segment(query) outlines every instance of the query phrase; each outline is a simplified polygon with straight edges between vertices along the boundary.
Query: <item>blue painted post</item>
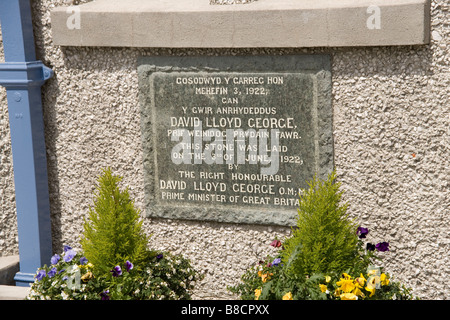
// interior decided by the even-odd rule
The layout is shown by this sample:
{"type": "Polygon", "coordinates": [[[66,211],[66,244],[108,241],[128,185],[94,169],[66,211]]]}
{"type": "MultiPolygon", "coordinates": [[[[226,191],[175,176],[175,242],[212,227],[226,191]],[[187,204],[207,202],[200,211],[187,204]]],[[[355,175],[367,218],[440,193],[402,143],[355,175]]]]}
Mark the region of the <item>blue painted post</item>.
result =
{"type": "Polygon", "coordinates": [[[19,244],[20,271],[15,276],[16,286],[27,286],[34,281],[34,276],[37,268],[49,263],[52,253],[52,243],[48,183],[46,154],[44,130],[41,95],[41,86],[53,75],[53,71],[36,60],[30,0],[0,0],[0,17],[5,63],[0,63],[0,84],[6,88],[8,107],[14,174],[19,244]]]}

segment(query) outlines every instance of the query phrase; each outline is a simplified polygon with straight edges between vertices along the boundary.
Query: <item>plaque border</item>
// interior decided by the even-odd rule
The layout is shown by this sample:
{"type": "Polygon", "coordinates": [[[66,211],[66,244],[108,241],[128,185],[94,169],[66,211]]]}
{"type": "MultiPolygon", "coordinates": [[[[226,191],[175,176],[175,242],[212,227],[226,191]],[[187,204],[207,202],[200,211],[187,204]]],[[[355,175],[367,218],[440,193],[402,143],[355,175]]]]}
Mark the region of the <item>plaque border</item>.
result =
{"type": "Polygon", "coordinates": [[[139,96],[143,158],[144,182],[144,210],[147,217],[183,220],[197,220],[214,222],[265,225],[295,226],[298,211],[294,208],[290,209],[283,207],[279,209],[270,208],[220,207],[204,205],[162,204],[157,203],[155,192],[155,147],[153,143],[153,126],[152,96],[150,77],[154,72],[245,72],[249,73],[262,72],[305,72],[312,73],[314,81],[317,117],[316,144],[315,153],[316,159],[316,173],[319,178],[324,179],[333,171],[334,164],[333,117],[331,91],[332,87],[331,68],[331,56],[326,54],[258,56],[188,56],[184,57],[168,56],[142,56],[138,58],[138,66],[139,96]]]}

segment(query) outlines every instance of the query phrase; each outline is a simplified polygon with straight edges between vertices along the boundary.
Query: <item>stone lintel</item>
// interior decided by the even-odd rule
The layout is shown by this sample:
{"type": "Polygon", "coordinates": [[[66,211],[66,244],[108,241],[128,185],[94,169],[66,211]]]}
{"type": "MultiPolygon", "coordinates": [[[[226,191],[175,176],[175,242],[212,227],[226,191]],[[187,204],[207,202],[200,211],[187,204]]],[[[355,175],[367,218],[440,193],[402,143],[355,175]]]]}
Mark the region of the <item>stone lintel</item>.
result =
{"type": "Polygon", "coordinates": [[[334,47],[367,46],[423,45],[429,43],[430,33],[430,0],[304,0],[300,1],[286,0],[260,0],[247,4],[223,5],[211,5],[208,0],[98,0],[78,6],[58,7],[51,12],[51,18],[54,44],[64,46],[148,47],[171,47],[222,48],[255,47],[334,47]]]}

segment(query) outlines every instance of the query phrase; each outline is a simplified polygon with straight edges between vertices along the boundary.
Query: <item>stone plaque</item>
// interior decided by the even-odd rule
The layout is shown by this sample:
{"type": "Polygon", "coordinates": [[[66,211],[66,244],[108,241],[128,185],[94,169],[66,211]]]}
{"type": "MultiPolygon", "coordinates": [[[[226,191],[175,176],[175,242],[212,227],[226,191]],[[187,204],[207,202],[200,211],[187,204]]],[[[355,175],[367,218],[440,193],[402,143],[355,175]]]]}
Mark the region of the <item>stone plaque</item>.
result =
{"type": "Polygon", "coordinates": [[[297,216],[298,194],[315,173],[324,179],[333,168],[333,153],[330,58],[325,55],[296,55],[298,56],[141,57],[138,68],[139,78],[145,178],[146,208],[148,216],[182,219],[196,219],[238,223],[293,225],[297,216]]]}

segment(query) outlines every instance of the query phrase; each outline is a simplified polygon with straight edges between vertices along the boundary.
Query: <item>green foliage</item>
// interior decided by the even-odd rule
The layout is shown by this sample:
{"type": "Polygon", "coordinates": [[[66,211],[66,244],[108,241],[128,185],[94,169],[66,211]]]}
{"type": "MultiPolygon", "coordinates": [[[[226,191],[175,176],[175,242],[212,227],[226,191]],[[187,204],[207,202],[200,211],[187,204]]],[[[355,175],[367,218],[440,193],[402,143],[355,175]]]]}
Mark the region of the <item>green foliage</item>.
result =
{"type": "Polygon", "coordinates": [[[324,182],[314,178],[309,184],[309,189],[300,195],[297,223],[297,228],[293,230],[292,237],[286,240],[284,244],[285,249],[282,253],[282,260],[289,265],[290,272],[297,275],[312,275],[310,274],[345,270],[360,264],[360,259],[357,236],[355,237],[357,225],[348,219],[347,209],[348,203],[341,204],[342,194],[339,190],[340,183],[335,183],[335,171],[324,182]]]}
{"type": "Polygon", "coordinates": [[[292,235],[286,239],[283,244],[277,239],[270,244],[281,249],[276,257],[268,257],[246,271],[237,285],[227,288],[244,300],[353,300],[357,299],[368,300],[413,299],[410,289],[390,279],[389,275],[381,272],[381,268],[371,266],[374,262],[380,260],[373,251],[388,251],[388,243],[382,241],[376,245],[368,243],[365,250],[363,241],[369,230],[358,226],[349,219],[347,212],[348,204],[342,204],[342,194],[339,190],[340,184],[335,182],[336,175],[333,171],[325,182],[315,178],[309,183],[309,189],[300,195],[297,224],[297,228],[292,231],[292,235]]]}
{"type": "Polygon", "coordinates": [[[132,261],[138,266],[147,258],[147,249],[148,241],[147,237],[142,230],[142,221],[139,220],[140,213],[135,207],[129,196],[128,188],[122,191],[119,188],[119,184],[122,178],[112,174],[110,169],[105,169],[98,180],[97,192],[95,196],[94,207],[90,208],[88,218],[84,220],[84,233],[80,243],[83,249],[87,259],[91,262],[100,273],[108,273],[111,268],[127,260],[132,261]]]}
{"type": "Polygon", "coordinates": [[[284,264],[273,263],[281,258],[274,258],[269,257],[257,265],[248,269],[241,277],[241,282],[234,286],[229,286],[228,290],[237,295],[243,300],[323,300],[327,299],[327,295],[320,291],[319,283],[322,279],[322,274],[315,274],[310,277],[290,273],[284,264]]]}

